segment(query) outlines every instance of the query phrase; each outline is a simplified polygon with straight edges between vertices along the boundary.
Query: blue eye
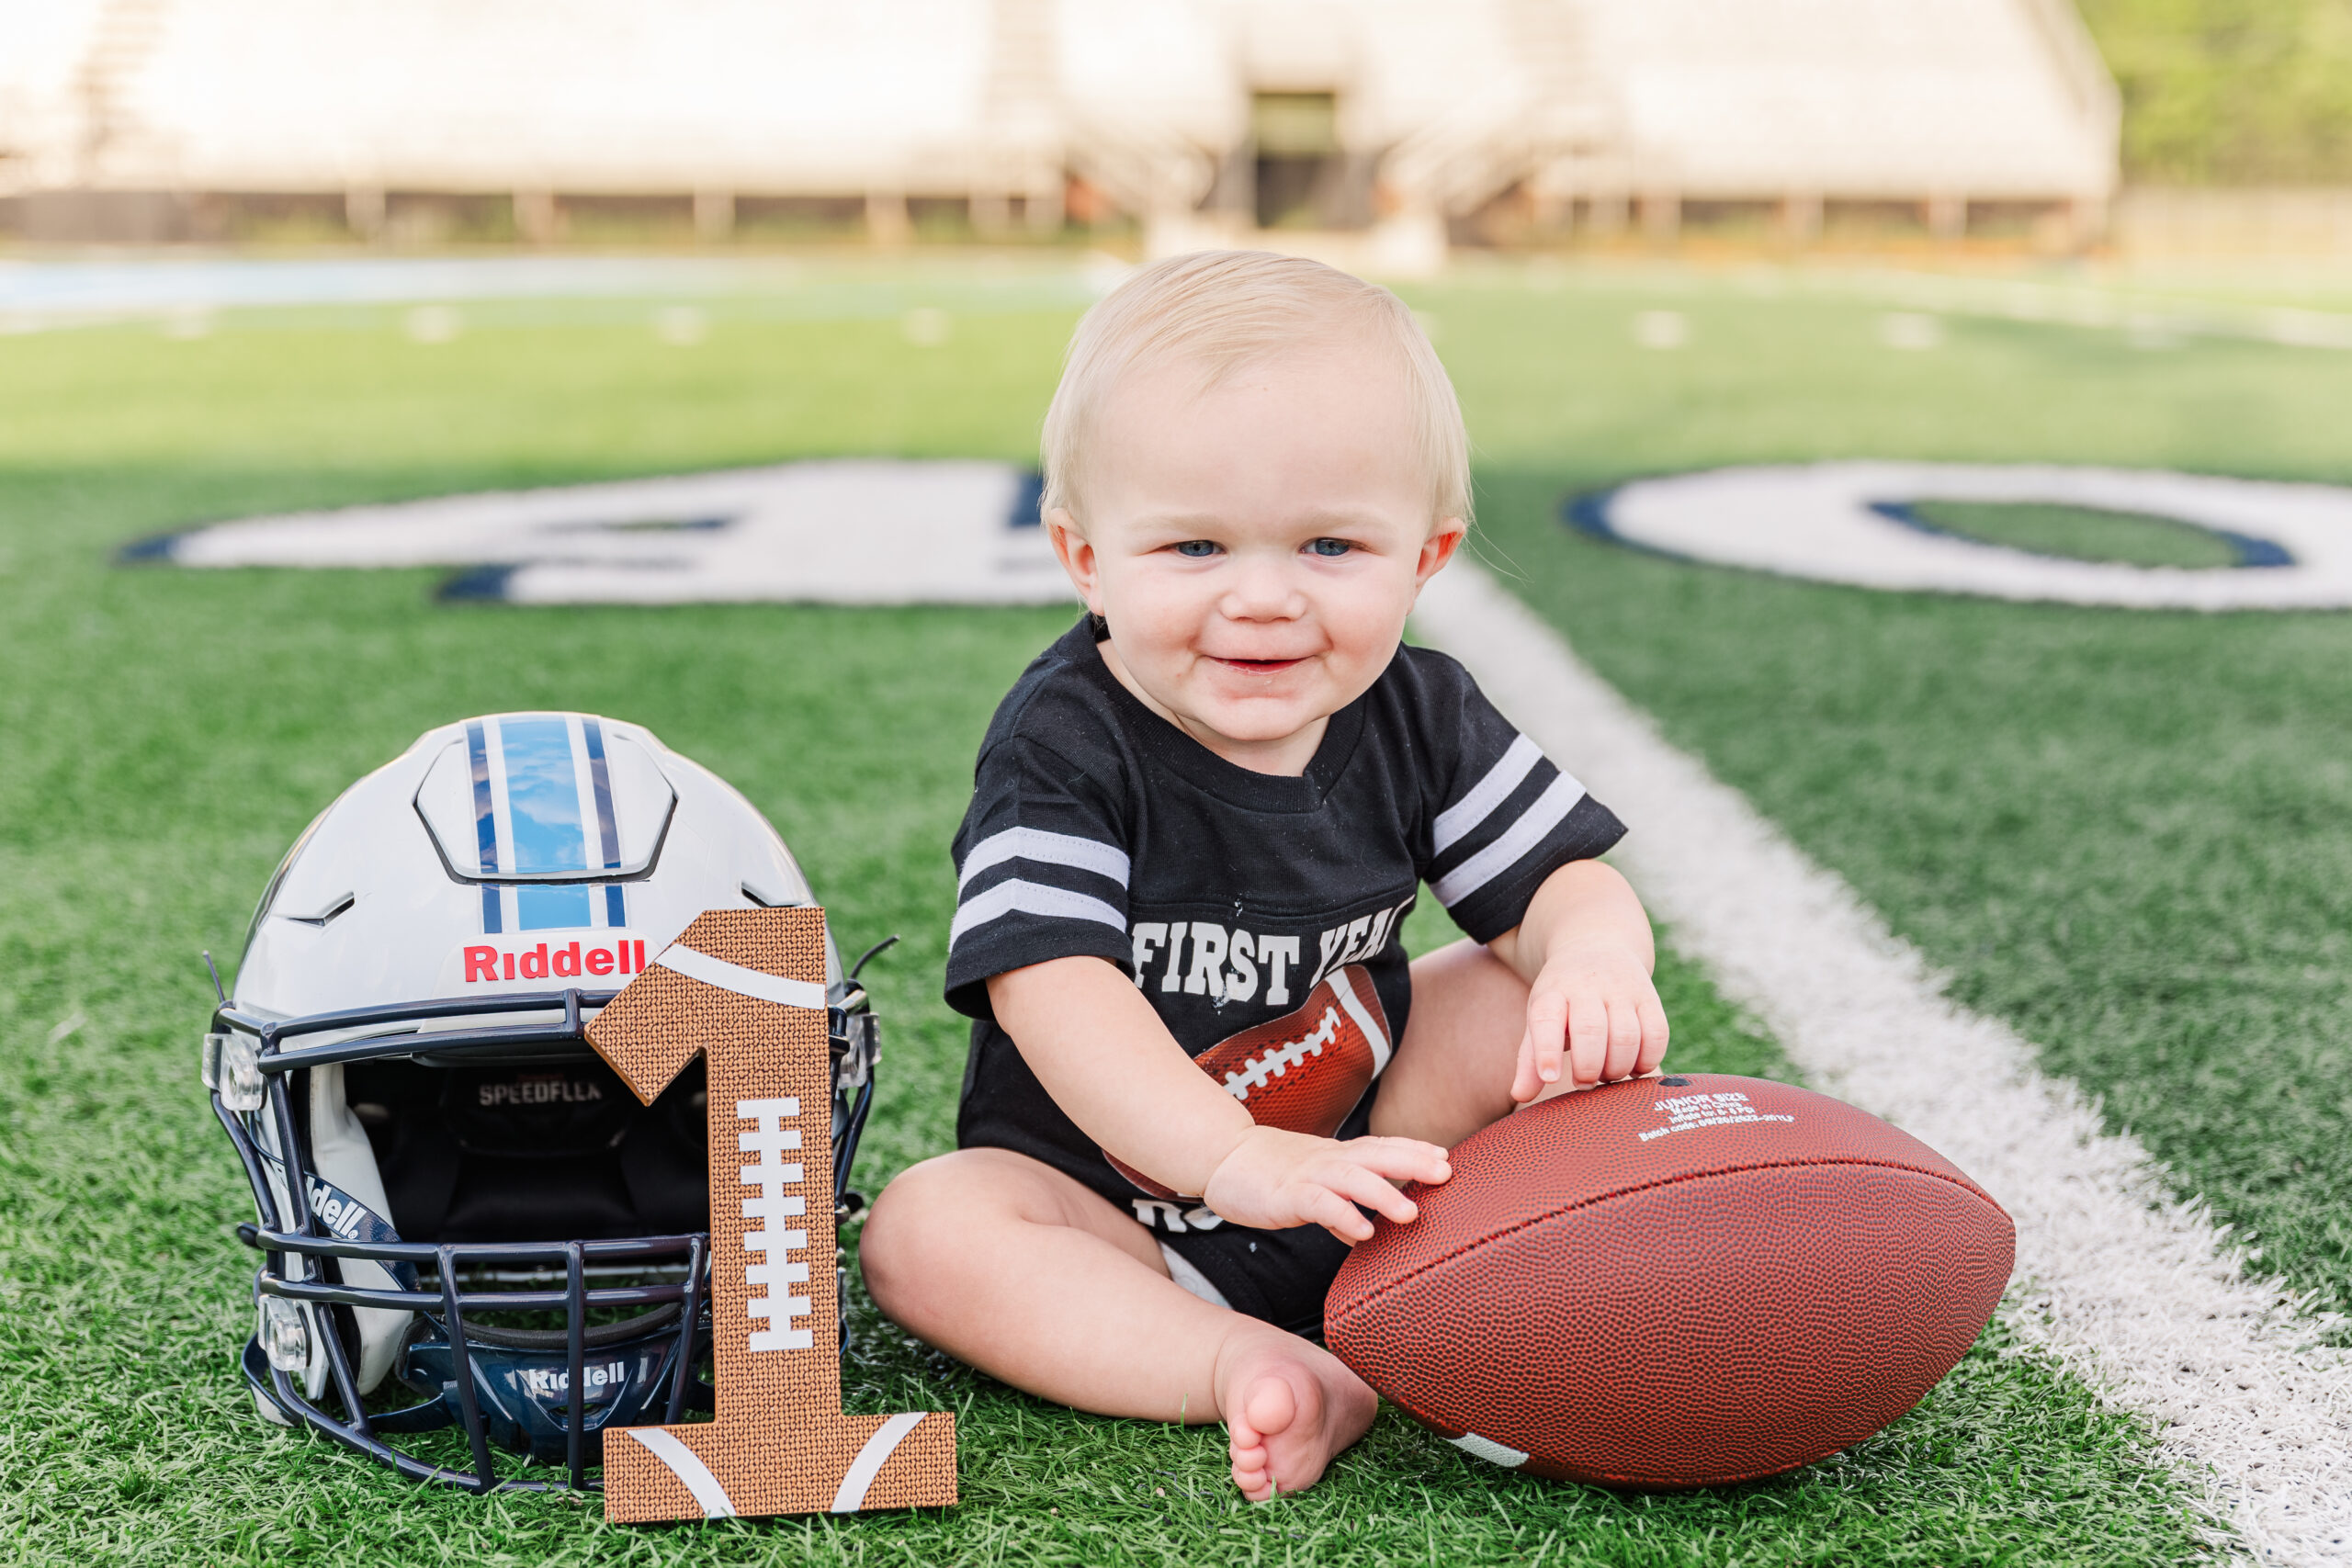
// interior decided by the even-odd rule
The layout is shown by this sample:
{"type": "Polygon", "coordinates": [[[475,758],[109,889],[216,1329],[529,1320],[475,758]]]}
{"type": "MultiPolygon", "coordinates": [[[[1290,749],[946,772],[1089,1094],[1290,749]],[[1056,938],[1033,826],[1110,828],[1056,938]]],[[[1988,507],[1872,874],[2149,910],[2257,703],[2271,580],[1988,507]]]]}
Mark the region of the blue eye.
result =
{"type": "Polygon", "coordinates": [[[1174,547],[1179,554],[1193,558],[1203,558],[1217,553],[1219,547],[1212,541],[1195,539],[1179,543],[1174,547]]]}
{"type": "Polygon", "coordinates": [[[1311,541],[1306,547],[1309,552],[1325,558],[1336,558],[1347,553],[1353,547],[1348,541],[1323,536],[1311,541]]]}

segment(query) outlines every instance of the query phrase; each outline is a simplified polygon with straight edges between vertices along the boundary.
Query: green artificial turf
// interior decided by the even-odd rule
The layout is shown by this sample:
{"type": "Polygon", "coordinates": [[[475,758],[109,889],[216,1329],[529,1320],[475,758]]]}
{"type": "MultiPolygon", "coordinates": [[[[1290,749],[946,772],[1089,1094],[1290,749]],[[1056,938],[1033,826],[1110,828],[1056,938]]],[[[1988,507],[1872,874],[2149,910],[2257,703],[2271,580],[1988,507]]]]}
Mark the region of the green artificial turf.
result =
{"type": "Polygon", "coordinates": [[[2352,615],[2141,612],[1873,592],[1670,561],[1594,541],[1560,525],[1563,498],[1640,474],[1724,464],[1856,457],[2101,463],[2344,482],[2352,479],[2341,411],[2352,405],[2352,355],[2219,342],[2143,352],[2118,333],[1952,318],[1940,351],[1897,355],[1873,345],[1864,308],[1682,277],[1586,289],[1543,311],[1505,286],[1416,293],[1447,325],[1446,350],[1482,447],[1483,548],[1594,665],[1861,894],[1951,976],[1955,997],[2012,1023],[2167,1166],[2179,1193],[2203,1197],[2268,1269],[2328,1309],[2352,1302],[2352,615]],[[1690,346],[1674,355],[1633,347],[1631,312],[1665,304],[1688,311],[1690,346]]]}
{"type": "Polygon", "coordinates": [[[2150,567],[2208,569],[2232,567],[2238,562],[2234,547],[2209,530],[2171,519],[2104,509],[2052,503],[1989,502],[1937,500],[1912,502],[1906,510],[1930,526],[1993,544],[2058,558],[2150,567]]]}
{"type": "MultiPolygon", "coordinates": [[[[433,604],[434,573],[190,572],[107,564],[115,545],[196,520],[246,512],[849,451],[1023,454],[1049,387],[1069,311],[959,316],[945,349],[908,344],[888,301],[867,313],[795,321],[723,312],[698,347],[663,347],[639,321],[517,320],[431,348],[401,340],[389,317],[266,318],[187,344],[129,329],[0,340],[0,1556],[10,1562],[1170,1562],[1626,1563],[2157,1563],[2203,1560],[2211,1551],[2182,1483],[2153,1461],[2147,1430],[1995,1331],[1916,1414],[1843,1457],[1784,1480],[1701,1495],[1624,1497],[1485,1468],[1390,1412],[1321,1487],[1267,1509],[1240,1506],[1225,1479],[1221,1432],[1079,1417],[1018,1395],[915,1348],[860,1309],[863,1348],[847,1378],[853,1409],[954,1408],[961,1424],[963,1506],[932,1513],[650,1529],[605,1527],[594,1502],[567,1496],[471,1497],[415,1488],[317,1439],[259,1427],[233,1371],[251,1258],[230,1233],[248,1200],[195,1079],[209,990],[196,949],[229,953],[285,843],[347,781],[454,714],[558,705],[637,717],[743,788],[793,842],[847,945],[899,931],[908,941],[875,969],[888,1051],[862,1182],[946,1145],[964,1032],[936,997],[952,886],[944,844],[965,800],[971,750],[998,694],[1065,619],[1062,612],[538,609],[433,604]]],[[[1682,1068],[1785,1074],[1780,1055],[1670,953],[1660,970],[1682,1068]]],[[[1497,540],[1531,554],[1564,547],[1541,519],[1554,478],[1496,489],[1497,540]]],[[[1476,358],[1476,333],[1444,317],[1448,352],[1476,358]]],[[[1632,559],[1574,545],[1589,552],[1598,581],[1632,559]]],[[[1580,299],[1523,297],[1530,320],[1580,299]]],[[[1442,940],[1442,919],[1421,915],[1413,940],[1442,940]]]]}

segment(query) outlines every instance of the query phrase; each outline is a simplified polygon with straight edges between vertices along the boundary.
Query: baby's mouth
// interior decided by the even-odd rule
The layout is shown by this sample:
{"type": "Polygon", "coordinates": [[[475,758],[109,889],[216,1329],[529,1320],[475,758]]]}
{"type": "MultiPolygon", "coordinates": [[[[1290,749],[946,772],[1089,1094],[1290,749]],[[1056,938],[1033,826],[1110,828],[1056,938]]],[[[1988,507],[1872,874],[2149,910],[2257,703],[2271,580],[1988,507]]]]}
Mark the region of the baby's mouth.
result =
{"type": "Polygon", "coordinates": [[[1243,672],[1256,674],[1270,674],[1283,671],[1303,662],[1302,659],[1251,660],[1212,657],[1216,662],[1243,672]]]}

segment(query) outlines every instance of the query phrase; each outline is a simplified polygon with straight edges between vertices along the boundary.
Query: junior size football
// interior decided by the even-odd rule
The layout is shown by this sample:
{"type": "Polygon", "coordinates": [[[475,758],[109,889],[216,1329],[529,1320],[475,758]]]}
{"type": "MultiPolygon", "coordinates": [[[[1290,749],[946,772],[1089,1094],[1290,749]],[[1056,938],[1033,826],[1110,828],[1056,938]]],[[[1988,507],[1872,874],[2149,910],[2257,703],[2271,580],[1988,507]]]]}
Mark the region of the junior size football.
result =
{"type": "Polygon", "coordinates": [[[1955,1364],[1987,1322],[2013,1268],[2014,1227],[2003,1210],[1965,1175],[1917,1139],[1859,1110],[1802,1089],[1746,1077],[1690,1074],[1570,1094],[1507,1117],[1456,1146],[1446,1184],[1408,1189],[1420,1212],[1409,1225],[1382,1222],[1344,1264],[1326,1301],[1329,1348],[1384,1395],[1474,1455],[1550,1477],[1644,1490],[1746,1482],[1805,1465],[1875,1433],[1913,1407],[1955,1364]]]}

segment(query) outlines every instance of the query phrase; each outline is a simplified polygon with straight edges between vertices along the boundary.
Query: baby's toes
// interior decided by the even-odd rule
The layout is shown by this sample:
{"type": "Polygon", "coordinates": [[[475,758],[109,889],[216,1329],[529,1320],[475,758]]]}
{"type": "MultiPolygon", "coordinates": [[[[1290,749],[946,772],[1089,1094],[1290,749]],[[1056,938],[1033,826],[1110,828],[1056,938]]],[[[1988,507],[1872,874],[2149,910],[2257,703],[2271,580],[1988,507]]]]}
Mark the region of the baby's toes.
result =
{"type": "Polygon", "coordinates": [[[1232,1478],[1236,1485],[1252,1501],[1260,1500],[1260,1495],[1269,1491],[1271,1456],[1266,1445],[1253,1438],[1250,1442],[1231,1442],[1228,1449],[1232,1478]]]}

